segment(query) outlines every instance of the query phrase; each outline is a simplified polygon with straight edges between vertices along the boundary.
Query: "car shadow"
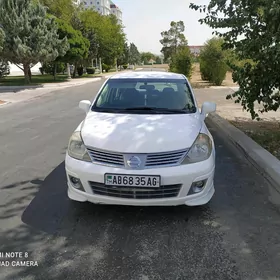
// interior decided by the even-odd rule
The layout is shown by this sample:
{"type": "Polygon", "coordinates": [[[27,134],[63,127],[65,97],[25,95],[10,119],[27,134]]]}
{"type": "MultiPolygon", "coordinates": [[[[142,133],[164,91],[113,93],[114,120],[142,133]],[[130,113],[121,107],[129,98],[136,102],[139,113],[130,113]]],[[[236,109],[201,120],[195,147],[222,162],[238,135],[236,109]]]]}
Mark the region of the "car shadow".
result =
{"type": "Polygon", "coordinates": [[[100,220],[105,219],[113,219],[115,223],[120,221],[122,224],[123,219],[128,220],[135,218],[142,220],[147,220],[154,221],[158,220],[159,216],[167,220],[173,221],[177,219],[182,219],[187,221],[188,217],[196,214],[199,215],[208,209],[207,205],[203,208],[195,207],[178,206],[174,207],[152,207],[126,206],[94,204],[88,202],[83,203],[72,201],[67,197],[67,186],[65,170],[65,163],[62,162],[42,181],[38,192],[25,210],[22,215],[22,222],[36,229],[50,234],[54,234],[59,231],[63,231],[64,227],[63,221],[70,219],[74,221],[80,217],[87,219],[92,222],[96,218],[100,220]],[[100,213],[97,218],[96,213],[100,213]]]}

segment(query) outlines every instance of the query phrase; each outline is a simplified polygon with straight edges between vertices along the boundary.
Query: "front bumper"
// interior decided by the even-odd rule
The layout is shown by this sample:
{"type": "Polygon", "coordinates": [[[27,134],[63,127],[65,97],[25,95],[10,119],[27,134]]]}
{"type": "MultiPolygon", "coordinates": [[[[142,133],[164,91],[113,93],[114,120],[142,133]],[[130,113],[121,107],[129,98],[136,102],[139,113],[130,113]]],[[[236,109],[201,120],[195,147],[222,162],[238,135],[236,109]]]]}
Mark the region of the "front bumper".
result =
{"type": "Polygon", "coordinates": [[[88,201],[93,203],[100,204],[126,205],[141,206],[171,206],[184,205],[193,206],[207,204],[215,193],[214,186],[215,160],[215,154],[213,152],[209,159],[205,161],[193,164],[183,165],[172,167],[157,168],[140,170],[130,170],[94,164],[77,160],[66,155],[65,165],[67,177],[68,189],[68,195],[70,199],[82,202],[88,201]],[[176,197],[168,198],[162,198],[142,199],[115,197],[103,195],[95,195],[89,182],[104,183],[104,174],[106,173],[134,175],[161,175],[161,184],[165,186],[181,184],[180,191],[176,197]],[[191,188],[193,182],[201,181],[202,180],[206,180],[205,186],[201,192],[194,194],[188,194],[191,188]],[[81,191],[74,188],[68,176],[79,178],[85,191],[81,191]]]}

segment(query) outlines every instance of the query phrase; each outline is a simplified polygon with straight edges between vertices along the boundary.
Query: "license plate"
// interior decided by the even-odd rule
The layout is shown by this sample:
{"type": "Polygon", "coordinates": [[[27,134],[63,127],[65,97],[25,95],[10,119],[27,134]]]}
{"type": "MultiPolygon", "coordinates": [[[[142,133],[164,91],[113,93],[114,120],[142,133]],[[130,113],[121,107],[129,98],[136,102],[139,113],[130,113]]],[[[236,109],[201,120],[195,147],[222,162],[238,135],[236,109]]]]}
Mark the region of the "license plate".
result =
{"type": "Polygon", "coordinates": [[[105,185],[117,186],[134,187],[140,187],[159,188],[160,186],[160,176],[154,176],[134,175],[130,175],[110,174],[105,174],[105,185]]]}

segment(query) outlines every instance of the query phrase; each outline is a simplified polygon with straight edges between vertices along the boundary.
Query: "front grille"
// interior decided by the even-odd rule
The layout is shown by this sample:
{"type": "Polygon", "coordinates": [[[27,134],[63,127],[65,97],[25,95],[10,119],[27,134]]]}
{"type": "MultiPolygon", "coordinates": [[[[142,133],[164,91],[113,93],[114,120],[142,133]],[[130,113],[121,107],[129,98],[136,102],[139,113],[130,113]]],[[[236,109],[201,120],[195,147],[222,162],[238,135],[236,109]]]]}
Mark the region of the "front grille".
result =
{"type": "Polygon", "coordinates": [[[91,158],[93,162],[101,163],[102,164],[115,166],[119,167],[123,167],[124,165],[124,159],[122,154],[110,152],[107,152],[99,150],[88,148],[88,151],[91,158]]]}
{"type": "Polygon", "coordinates": [[[183,158],[186,154],[188,150],[182,150],[178,151],[168,152],[153,154],[148,154],[147,156],[146,163],[146,167],[151,167],[171,165],[175,165],[179,163],[183,158]]]}
{"type": "Polygon", "coordinates": [[[102,183],[93,182],[89,182],[91,187],[94,194],[98,195],[130,199],[151,199],[170,198],[177,197],[181,188],[181,184],[171,185],[161,186],[155,189],[147,188],[134,188],[122,186],[108,186],[102,183]]]}
{"type": "MultiPolygon", "coordinates": [[[[188,152],[188,148],[183,150],[179,150],[175,151],[158,153],[150,154],[138,154],[139,156],[141,155],[143,159],[143,163],[142,168],[152,168],[161,167],[179,165],[188,152]]],[[[117,153],[117,152],[106,151],[89,148],[87,148],[90,156],[93,162],[111,166],[120,167],[124,167],[126,166],[125,162],[125,158],[126,154],[117,153]]],[[[137,153],[134,154],[137,156],[137,153]]]]}

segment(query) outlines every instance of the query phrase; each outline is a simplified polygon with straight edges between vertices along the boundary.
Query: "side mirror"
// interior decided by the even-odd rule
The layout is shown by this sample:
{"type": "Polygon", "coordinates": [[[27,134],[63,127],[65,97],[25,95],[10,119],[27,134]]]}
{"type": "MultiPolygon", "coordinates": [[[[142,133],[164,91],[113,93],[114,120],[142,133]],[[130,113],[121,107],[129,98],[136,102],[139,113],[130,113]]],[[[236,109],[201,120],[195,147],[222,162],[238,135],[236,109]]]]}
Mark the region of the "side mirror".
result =
{"type": "Polygon", "coordinates": [[[201,109],[201,114],[204,120],[206,118],[207,114],[211,113],[216,111],[216,103],[210,102],[204,102],[201,109]]]}
{"type": "Polygon", "coordinates": [[[79,102],[79,108],[86,112],[86,114],[89,110],[91,105],[91,102],[88,100],[83,100],[79,102]]]}

